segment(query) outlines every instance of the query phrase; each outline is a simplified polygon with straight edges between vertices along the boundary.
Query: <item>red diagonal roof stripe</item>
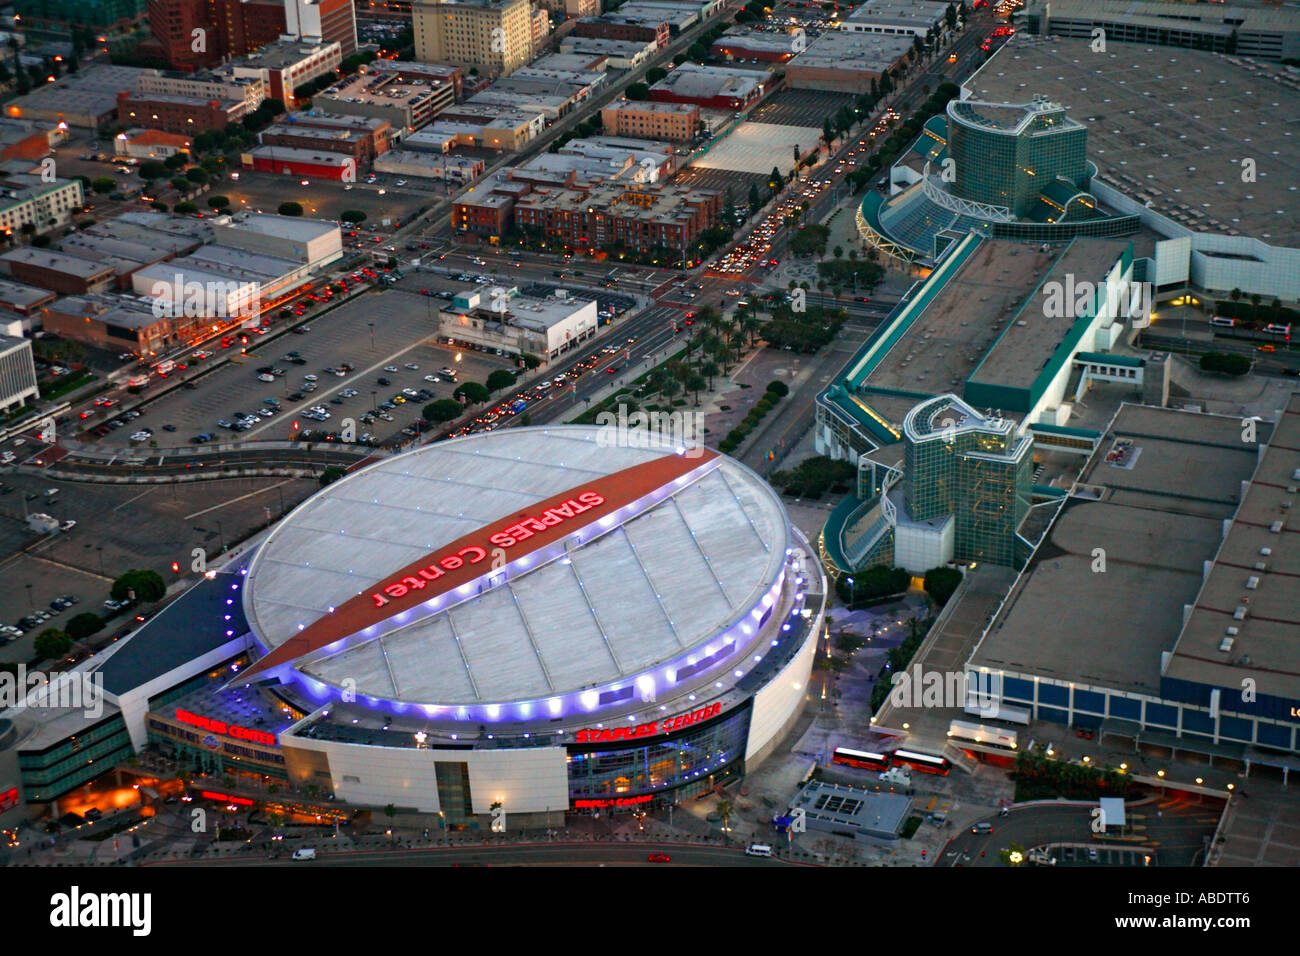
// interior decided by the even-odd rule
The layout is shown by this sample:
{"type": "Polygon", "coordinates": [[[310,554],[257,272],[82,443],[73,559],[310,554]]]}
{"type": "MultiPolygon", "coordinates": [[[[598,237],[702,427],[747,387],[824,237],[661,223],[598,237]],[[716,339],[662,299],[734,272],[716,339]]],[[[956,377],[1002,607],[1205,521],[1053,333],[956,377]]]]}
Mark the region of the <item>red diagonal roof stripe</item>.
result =
{"type": "Polygon", "coordinates": [[[490,561],[465,559],[453,569],[438,564],[463,551],[484,551],[489,559],[496,544],[490,539],[525,520],[577,501],[581,495],[593,493],[604,500],[574,516],[579,520],[560,520],[504,548],[509,563],[558,541],[641,498],[718,457],[717,451],[697,446],[686,455],[670,454],[597,478],[538,502],[530,510],[508,515],[443,546],[402,569],[393,572],[275,648],[239,675],[241,680],[289,662],[473,581],[492,568],[490,561]],[[406,577],[422,581],[421,570],[437,572],[437,577],[410,589],[400,583],[406,577]],[[393,586],[408,593],[398,596],[384,588],[393,586]]]}

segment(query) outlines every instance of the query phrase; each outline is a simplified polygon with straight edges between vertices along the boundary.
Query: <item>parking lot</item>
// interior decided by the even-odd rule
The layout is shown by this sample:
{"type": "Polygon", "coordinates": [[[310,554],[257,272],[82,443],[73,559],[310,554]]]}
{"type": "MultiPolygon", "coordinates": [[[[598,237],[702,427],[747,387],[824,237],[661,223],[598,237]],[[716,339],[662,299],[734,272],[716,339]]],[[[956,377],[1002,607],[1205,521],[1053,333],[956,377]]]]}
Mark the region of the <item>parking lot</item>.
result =
{"type": "Polygon", "coordinates": [[[232,210],[259,210],[273,214],[282,202],[291,201],[302,204],[305,217],[338,220],[345,210],[357,210],[366,213],[365,223],[379,227],[386,218],[400,224],[438,202],[447,202],[447,196],[440,190],[431,190],[414,179],[401,188],[394,185],[400,177],[380,175],[374,183],[365,183],[366,174],[362,173],[349,191],[342,182],[307,179],[307,187],[300,178],[245,170],[231,172],[231,179],[214,185],[213,192],[229,197],[232,210]]]}
{"type": "Polygon", "coordinates": [[[255,416],[272,398],[280,403],[279,410],[237,436],[241,439],[289,439],[294,419],[303,427],[318,427],[301,416],[313,406],[325,406],[331,418],[319,426],[333,430],[347,416],[357,420],[357,436],[368,431],[381,442],[416,420],[424,403],[453,396],[454,382],[427,383],[425,376],[438,375],[441,367],[456,367],[458,381],[483,381],[494,368],[511,367],[504,358],[466,351],[457,363],[454,351],[434,344],[437,330],[436,307],[439,300],[395,288],[370,291],[310,320],[305,334],[288,334],[249,347],[249,351],[200,378],[193,390],[180,389],[144,407],[139,419],[99,440],[109,447],[131,447],[130,435],[147,426],[159,448],[185,445],[201,433],[228,439],[236,434],[217,422],[234,421],[238,413],[255,416]],[[428,389],[433,395],[416,403],[405,395],[391,422],[381,420],[368,427],[359,418],[378,404],[401,394],[402,388],[428,389]],[[259,381],[258,367],[283,369],[271,382],[259,381]],[[340,376],[325,372],[325,368],[352,365],[352,371],[340,376]],[[306,374],[316,376],[315,389],[302,392],[306,374]],[[344,389],[355,390],[357,394],[333,403],[344,389]],[[285,359],[294,351],[302,365],[285,359]],[[396,373],[384,372],[385,366],[398,368],[396,373]]]}
{"type": "Polygon", "coordinates": [[[0,478],[0,623],[11,624],[36,609],[50,610],[49,602],[66,594],[78,598],[78,603],[0,648],[0,661],[30,660],[34,637],[47,627],[64,627],[71,617],[87,611],[103,615],[113,578],[134,567],[156,570],[169,584],[179,577],[169,569],[175,560],[188,574],[196,547],[213,557],[270,518],[275,519],[320,488],[315,480],[272,477],[212,480],[183,484],[122,485],[62,482],[37,474],[11,471],[0,478]],[[71,530],[43,537],[26,528],[24,509],[78,522],[71,530]],[[51,500],[43,493],[52,487],[59,491],[51,500]]]}
{"type": "Polygon", "coordinates": [[[747,118],[749,122],[753,123],[815,128],[819,134],[827,117],[833,117],[842,106],[853,106],[855,98],[852,94],[798,89],[785,89],[776,93],[751,113],[747,118]]]}
{"type": "MultiPolygon", "coordinates": [[[[772,166],[761,172],[752,172],[695,165],[683,169],[674,180],[675,184],[696,188],[722,191],[731,190],[733,198],[737,205],[744,206],[747,201],[750,185],[756,185],[760,191],[760,195],[766,195],[766,185],[769,179],[772,166]]],[[[773,163],[784,171],[793,161],[793,155],[791,150],[783,158],[786,162],[777,161],[773,163]]]]}

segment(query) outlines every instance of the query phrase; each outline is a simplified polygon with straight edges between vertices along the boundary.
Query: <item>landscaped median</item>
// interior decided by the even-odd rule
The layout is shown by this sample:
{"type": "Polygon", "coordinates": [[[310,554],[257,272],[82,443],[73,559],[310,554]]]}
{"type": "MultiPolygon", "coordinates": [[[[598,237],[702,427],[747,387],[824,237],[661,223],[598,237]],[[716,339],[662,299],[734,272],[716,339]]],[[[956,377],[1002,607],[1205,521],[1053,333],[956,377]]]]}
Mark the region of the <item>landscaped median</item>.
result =
{"type": "Polygon", "coordinates": [[[728,454],[739,447],[764,417],[789,391],[789,387],[781,381],[774,380],[768,384],[764,395],[748,413],[738,426],[731,431],[718,445],[719,451],[728,454]]]}
{"type": "Polygon", "coordinates": [[[686,353],[683,349],[624,386],[619,388],[610,396],[594,405],[569,421],[573,424],[595,424],[599,415],[603,412],[612,411],[620,404],[627,405],[629,411],[636,410],[635,395],[647,382],[656,369],[678,360],[686,353]]]}

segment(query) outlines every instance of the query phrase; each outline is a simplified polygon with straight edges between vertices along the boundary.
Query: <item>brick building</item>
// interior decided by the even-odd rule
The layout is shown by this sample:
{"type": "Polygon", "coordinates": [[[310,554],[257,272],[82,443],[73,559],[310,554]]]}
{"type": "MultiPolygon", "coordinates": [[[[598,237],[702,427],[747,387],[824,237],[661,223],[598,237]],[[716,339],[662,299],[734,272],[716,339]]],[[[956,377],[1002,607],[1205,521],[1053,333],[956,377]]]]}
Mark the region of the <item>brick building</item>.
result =
{"type": "Polygon", "coordinates": [[[114,280],[114,269],[108,265],[49,249],[23,247],[0,254],[0,273],[7,275],[17,282],[69,295],[108,290],[114,280]]]}
{"type": "Polygon", "coordinates": [[[284,0],[148,0],[148,21],[152,37],[141,46],[141,53],[161,57],[173,69],[190,71],[214,65],[232,56],[242,56],[278,38],[286,30],[286,13],[284,0]]]}
{"type": "Polygon", "coordinates": [[[391,125],[384,119],[316,113],[315,115],[295,114],[284,116],[260,135],[262,145],[278,146],[337,153],[352,157],[358,168],[369,163],[390,148],[391,125]]]}
{"type": "Polygon", "coordinates": [[[723,193],[678,186],[647,188],[599,184],[589,190],[536,189],[516,201],[514,211],[516,229],[536,231],[560,240],[570,247],[596,249],[622,246],[640,252],[649,252],[657,247],[671,249],[684,255],[700,234],[717,223],[724,206],[723,193]]]}
{"type": "Polygon", "coordinates": [[[118,115],[124,124],[132,126],[137,125],[179,134],[193,135],[198,131],[224,128],[229,124],[239,122],[245,114],[245,103],[240,101],[129,92],[118,93],[118,115]]]}
{"type": "Polygon", "coordinates": [[[659,50],[667,46],[670,40],[670,27],[667,22],[656,18],[624,17],[617,14],[606,14],[599,17],[580,18],[574,31],[577,36],[629,41],[654,42],[659,50]]]}
{"type": "Polygon", "coordinates": [[[693,139],[699,129],[700,115],[699,107],[693,104],[623,101],[604,108],[601,114],[603,127],[607,133],[614,135],[658,140],[687,141],[693,139]]]}

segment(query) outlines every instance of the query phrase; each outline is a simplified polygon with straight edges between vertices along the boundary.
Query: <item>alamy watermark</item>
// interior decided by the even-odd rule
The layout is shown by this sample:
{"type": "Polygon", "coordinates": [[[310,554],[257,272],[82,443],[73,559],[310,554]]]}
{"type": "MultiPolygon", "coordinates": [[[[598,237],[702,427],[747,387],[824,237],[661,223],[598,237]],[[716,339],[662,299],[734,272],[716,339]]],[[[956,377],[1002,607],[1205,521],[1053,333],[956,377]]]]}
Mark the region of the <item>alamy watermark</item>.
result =
{"type": "Polygon", "coordinates": [[[1116,319],[1130,319],[1134,328],[1149,327],[1153,308],[1153,284],[1146,282],[1107,279],[1102,283],[1076,279],[1072,273],[1067,273],[1062,281],[1054,280],[1044,283],[1043,313],[1046,318],[1078,318],[1096,315],[1096,309],[1107,303],[1116,319]]]}
{"type": "Polygon", "coordinates": [[[1002,677],[996,674],[974,674],[962,671],[924,671],[919,663],[908,670],[894,673],[891,677],[892,688],[889,695],[890,704],[899,708],[929,708],[962,709],[974,706],[981,717],[992,718],[998,714],[1002,693],[1002,677]]]}
{"type": "Polygon", "coordinates": [[[0,672],[0,710],[21,706],[81,710],[87,718],[96,718],[102,715],[104,706],[103,677],[98,673],[74,672],[49,673],[27,669],[25,664],[18,663],[15,672],[0,672]]]}
{"type": "Polygon", "coordinates": [[[176,272],[171,281],[158,280],[153,283],[149,293],[153,298],[152,311],[155,318],[220,318],[246,320],[257,319],[261,313],[261,283],[236,280],[198,282],[186,279],[183,273],[176,272]]]}
{"type": "Polygon", "coordinates": [[[704,412],[672,411],[629,411],[627,404],[620,403],[614,410],[602,411],[594,418],[597,429],[597,444],[602,447],[658,448],[669,442],[677,452],[687,458],[698,458],[703,456],[704,412]]]}

